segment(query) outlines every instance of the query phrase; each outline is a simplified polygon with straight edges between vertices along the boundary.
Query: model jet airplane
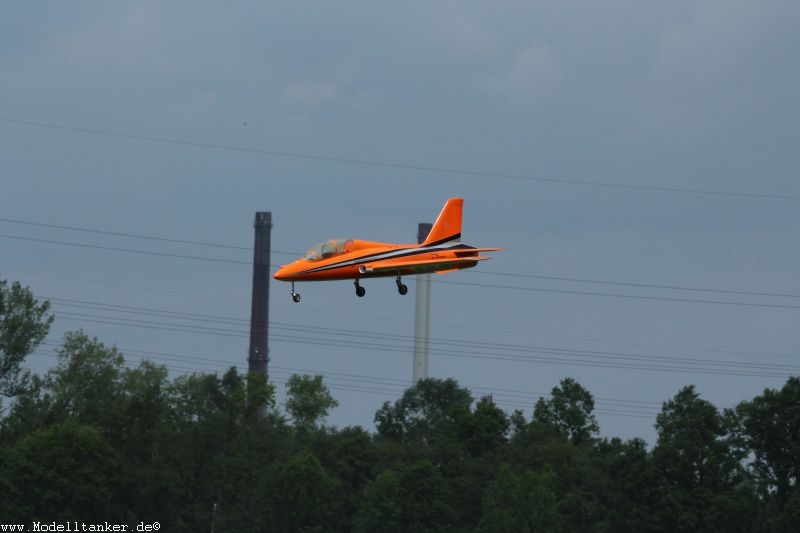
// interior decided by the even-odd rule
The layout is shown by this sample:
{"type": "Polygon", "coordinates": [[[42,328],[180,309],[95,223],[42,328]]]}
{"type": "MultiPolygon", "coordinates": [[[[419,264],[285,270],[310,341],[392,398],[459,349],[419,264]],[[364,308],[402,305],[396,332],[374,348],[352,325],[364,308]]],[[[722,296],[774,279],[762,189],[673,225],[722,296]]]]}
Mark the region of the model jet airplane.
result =
{"type": "Polygon", "coordinates": [[[489,258],[478,253],[504,250],[500,248],[476,248],[461,243],[461,227],[463,198],[449,198],[425,241],[418,245],[390,244],[352,239],[332,239],[318,244],[309,249],[304,257],[280,268],[273,276],[278,280],[292,282],[291,295],[294,302],[300,302],[300,294],[295,291],[294,282],[354,279],[357,297],[363,297],[366,291],[359,281],[365,278],[395,276],[399,293],[404,296],[409,290],[402,282],[402,276],[432,273],[439,274],[474,267],[478,262],[489,258]]]}

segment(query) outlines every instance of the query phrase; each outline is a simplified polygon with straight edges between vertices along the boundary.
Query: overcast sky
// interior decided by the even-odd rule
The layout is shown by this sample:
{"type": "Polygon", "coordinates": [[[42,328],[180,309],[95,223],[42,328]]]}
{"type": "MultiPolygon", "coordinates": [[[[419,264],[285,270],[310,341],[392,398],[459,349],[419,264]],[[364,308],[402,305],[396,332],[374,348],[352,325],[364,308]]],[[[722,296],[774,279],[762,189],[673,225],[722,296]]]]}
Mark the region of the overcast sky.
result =
{"type": "MultiPolygon", "coordinates": [[[[463,346],[442,345],[431,355],[431,377],[455,377],[480,395],[491,389],[503,407],[529,406],[566,376],[573,376],[599,398],[601,434],[654,440],[653,417],[662,402],[690,382],[719,407],[730,407],[800,371],[799,132],[800,116],[800,3],[728,1],[642,2],[580,2],[224,3],[210,2],[5,2],[0,5],[0,218],[251,247],[254,211],[273,212],[273,250],[300,253],[316,242],[339,236],[391,242],[414,242],[418,222],[432,222],[448,197],[464,197],[463,241],[471,245],[508,247],[474,270],[433,277],[431,331],[436,339],[482,343],[463,352],[463,346]],[[500,276],[491,272],[785,295],[764,296],[500,276]],[[772,195],[780,199],[578,185],[571,181],[772,195]],[[466,172],[441,172],[272,155],[264,151],[439,168],[466,172]],[[9,120],[199,143],[179,144],[27,125],[9,120]],[[687,299],[757,305],[697,303],[687,299]]],[[[339,426],[357,424],[371,429],[374,411],[411,382],[411,353],[402,337],[378,336],[391,350],[368,349],[369,334],[413,335],[414,282],[407,296],[398,295],[392,278],[366,281],[367,297],[356,299],[351,281],[301,285],[302,304],[291,303],[286,283],[271,282],[271,364],[279,383],[292,368],[348,374],[329,381],[340,404],[328,421],[339,426]],[[335,348],[336,338],[359,346],[335,348]]],[[[25,283],[41,296],[248,319],[250,266],[85,248],[0,237],[0,276],[25,283]]],[[[247,322],[209,323],[64,306],[60,303],[50,342],[79,327],[119,347],[195,357],[165,360],[177,375],[186,367],[219,371],[222,364],[246,364],[247,322]],[[100,316],[221,328],[213,335],[98,323],[100,316]]],[[[2,235],[248,261],[248,250],[200,247],[0,222],[2,235]]],[[[45,353],[31,357],[31,366],[43,370],[55,360],[45,353]]],[[[273,265],[291,261],[292,255],[272,253],[273,265]]]]}

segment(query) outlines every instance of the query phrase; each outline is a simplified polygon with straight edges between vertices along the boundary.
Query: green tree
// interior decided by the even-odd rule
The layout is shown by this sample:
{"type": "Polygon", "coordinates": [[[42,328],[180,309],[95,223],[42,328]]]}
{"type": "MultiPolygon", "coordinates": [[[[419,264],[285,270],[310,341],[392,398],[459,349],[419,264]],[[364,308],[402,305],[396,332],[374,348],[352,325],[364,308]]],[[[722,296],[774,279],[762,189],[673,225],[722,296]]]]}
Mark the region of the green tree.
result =
{"type": "Polygon", "coordinates": [[[557,500],[552,488],[553,474],[538,475],[529,471],[517,474],[513,472],[509,466],[504,463],[499,470],[496,477],[486,489],[483,501],[483,514],[480,522],[479,531],[488,533],[513,531],[522,533],[551,532],[558,530],[559,518],[557,500]]]}
{"type": "Polygon", "coordinates": [[[339,431],[317,432],[310,446],[315,456],[318,457],[325,470],[341,482],[345,501],[345,512],[349,521],[353,518],[361,504],[364,489],[371,480],[378,461],[376,445],[369,433],[360,427],[346,427],[339,431]]]}
{"type": "Polygon", "coordinates": [[[251,372],[246,375],[246,410],[245,414],[247,418],[252,418],[258,415],[259,411],[262,405],[269,415],[275,415],[274,409],[275,405],[275,389],[274,385],[268,382],[266,375],[259,373],[251,372]]]}
{"type": "Polygon", "coordinates": [[[449,485],[451,497],[448,503],[455,513],[453,527],[459,530],[470,530],[476,527],[481,517],[481,504],[487,480],[493,477],[503,456],[503,449],[507,445],[508,419],[504,411],[495,404],[491,397],[487,396],[480,399],[471,411],[466,402],[454,404],[449,416],[440,418],[430,430],[430,434],[425,437],[428,447],[414,446],[410,440],[406,445],[407,449],[413,446],[420,449],[422,457],[426,457],[435,463],[449,485]]]}
{"type": "Polygon", "coordinates": [[[550,399],[539,398],[534,409],[534,420],[539,423],[553,428],[576,444],[587,442],[600,430],[593,412],[594,408],[594,399],[590,392],[584,388],[572,378],[564,378],[558,387],[552,389],[550,399]]]}
{"type": "Polygon", "coordinates": [[[77,520],[118,520],[125,517],[122,513],[114,512],[114,495],[121,482],[120,458],[96,429],[67,421],[36,432],[22,439],[2,454],[0,474],[0,515],[6,521],[54,520],[58,521],[77,520]]]}
{"type": "Polygon", "coordinates": [[[746,449],[753,454],[753,468],[761,484],[763,498],[771,498],[773,494],[778,512],[782,512],[793,494],[800,491],[800,415],[800,378],[791,376],[780,390],[767,389],[759,396],[750,401],[740,403],[736,408],[739,424],[739,431],[743,438],[746,449]]]}
{"type": "Polygon", "coordinates": [[[375,415],[381,450],[395,453],[394,457],[385,457],[384,465],[394,468],[424,460],[431,460],[450,487],[448,505],[454,512],[453,528],[467,529],[475,527],[480,518],[480,504],[484,486],[482,482],[496,471],[499,451],[506,442],[509,422],[504,412],[496,406],[490,397],[482,398],[471,410],[472,396],[468,390],[459,386],[455,380],[425,379],[405,391],[402,397],[392,405],[387,402],[375,415]]]}
{"type": "Polygon", "coordinates": [[[287,391],[287,399],[285,403],[286,410],[291,416],[297,429],[309,430],[317,427],[318,425],[338,403],[331,395],[324,383],[321,375],[312,376],[295,374],[290,377],[286,385],[287,391]]]}
{"type": "MultiPolygon", "coordinates": [[[[121,353],[80,332],[72,332],[65,335],[57,363],[43,378],[35,380],[36,389],[17,400],[4,426],[5,437],[13,441],[24,440],[26,435],[36,435],[55,427],[75,425],[80,428],[89,428],[101,436],[105,444],[111,447],[118,458],[119,479],[114,488],[118,515],[133,519],[141,513],[156,512],[163,521],[169,523],[169,495],[171,484],[165,480],[170,469],[159,463],[160,452],[164,449],[161,438],[169,409],[166,393],[167,373],[166,368],[144,361],[136,368],[127,368],[121,353]]],[[[81,458],[78,449],[69,449],[62,460],[67,464],[81,458]]],[[[53,512],[68,511],[54,507],[53,512]]]]}
{"type": "Polygon", "coordinates": [[[599,491],[601,504],[603,508],[604,520],[608,531],[633,533],[641,531],[652,531],[657,528],[653,518],[658,497],[657,487],[658,481],[651,456],[648,452],[646,443],[639,438],[626,441],[616,438],[600,440],[596,445],[596,453],[602,463],[603,473],[599,491]]]}
{"type": "Polygon", "coordinates": [[[788,532],[797,531],[798,527],[800,524],[800,490],[795,490],[784,507],[781,513],[776,518],[774,522],[776,526],[775,530],[782,532],[788,532]]]}
{"type": "Polygon", "coordinates": [[[480,398],[472,412],[468,411],[458,419],[458,430],[460,439],[471,457],[480,457],[499,448],[507,442],[507,435],[509,428],[509,421],[506,413],[495,404],[491,396],[480,398]]]}
{"type": "MultiPolygon", "coordinates": [[[[236,446],[253,408],[247,406],[247,377],[239,374],[234,366],[221,377],[215,374],[194,374],[177,378],[168,386],[169,411],[166,423],[159,435],[159,446],[157,460],[163,485],[168,487],[167,499],[178,512],[174,528],[184,531],[196,531],[209,522],[215,505],[224,499],[223,488],[234,483],[227,478],[226,465],[236,446]]],[[[275,403],[269,393],[267,404],[275,403]]]]}
{"type": "Polygon", "coordinates": [[[37,376],[31,380],[32,385],[27,394],[20,397],[12,409],[4,425],[6,435],[18,438],[35,430],[70,419],[78,423],[95,426],[107,437],[121,430],[121,409],[125,397],[123,379],[125,373],[124,358],[115,348],[106,346],[96,339],[91,339],[82,331],[66,333],[62,345],[58,350],[58,362],[42,378],[37,376]]]}
{"type": "Polygon", "coordinates": [[[342,529],[343,506],[339,482],[324,470],[315,456],[307,451],[295,455],[287,461],[275,464],[269,467],[261,481],[256,499],[259,511],[257,520],[263,531],[334,531],[342,529]]]}
{"type": "Polygon", "coordinates": [[[35,350],[48,334],[54,316],[47,314],[51,305],[47,301],[39,303],[28,288],[14,282],[9,288],[7,280],[0,280],[0,396],[14,397],[26,390],[31,376],[29,371],[21,367],[25,357],[35,350]]]}
{"type": "Polygon", "coordinates": [[[93,424],[108,429],[117,429],[118,416],[124,396],[123,379],[125,371],[125,363],[123,355],[114,347],[108,347],[96,338],[91,339],[82,331],[65,333],[62,345],[58,350],[58,363],[45,377],[45,403],[48,407],[51,419],[64,419],[68,417],[82,423],[93,424]]]}
{"type": "Polygon", "coordinates": [[[169,385],[167,368],[145,360],[134,368],[125,368],[120,378],[121,394],[115,396],[117,403],[112,412],[114,416],[107,421],[114,426],[106,430],[110,442],[121,456],[124,475],[124,485],[119,489],[118,493],[131,520],[153,520],[157,515],[164,524],[174,525],[175,501],[172,497],[174,493],[171,476],[172,466],[163,461],[164,450],[172,444],[168,389],[169,385]]]}
{"type": "Polygon", "coordinates": [[[658,440],[653,452],[653,459],[663,485],[659,514],[662,528],[674,531],[710,530],[747,531],[752,527],[752,517],[755,512],[755,500],[735,450],[724,418],[713,404],[700,398],[693,386],[685,386],[672,400],[665,402],[656,422],[658,440]]]}
{"type": "Polygon", "coordinates": [[[216,508],[214,519],[215,531],[234,531],[240,533],[258,533],[265,530],[261,523],[263,501],[267,496],[267,470],[273,465],[286,463],[296,452],[296,441],[293,430],[282,417],[271,411],[265,419],[249,419],[239,430],[234,440],[227,445],[225,452],[216,459],[213,472],[216,491],[205,510],[211,513],[216,508]]]}
{"type": "Polygon", "coordinates": [[[554,474],[552,489],[557,496],[560,519],[559,529],[567,531],[602,531],[607,529],[606,507],[604,503],[609,487],[609,481],[602,457],[598,452],[598,444],[594,439],[578,441],[577,445],[568,440],[569,434],[550,422],[548,418],[526,422],[520,413],[513,416],[515,429],[508,452],[508,462],[517,471],[550,472],[554,474]]]}
{"type": "Polygon", "coordinates": [[[151,457],[157,434],[164,424],[169,414],[169,408],[167,391],[168,385],[168,373],[166,367],[144,360],[137,367],[124,369],[121,379],[122,396],[118,410],[120,420],[114,421],[120,430],[120,445],[125,449],[127,457],[135,456],[143,460],[151,457]]]}
{"type": "Polygon", "coordinates": [[[468,411],[473,399],[469,390],[460,387],[455,380],[430,378],[418,381],[413,387],[406,390],[402,397],[391,406],[387,401],[375,415],[378,433],[382,438],[398,440],[421,440],[429,442],[436,436],[437,431],[441,432],[446,424],[453,424],[458,416],[468,411]]]}
{"type": "Polygon", "coordinates": [[[408,466],[385,470],[366,488],[365,501],[356,518],[354,530],[366,532],[380,531],[385,533],[402,532],[420,532],[445,531],[450,529],[454,514],[448,504],[450,496],[448,486],[439,471],[428,460],[408,466]]]}

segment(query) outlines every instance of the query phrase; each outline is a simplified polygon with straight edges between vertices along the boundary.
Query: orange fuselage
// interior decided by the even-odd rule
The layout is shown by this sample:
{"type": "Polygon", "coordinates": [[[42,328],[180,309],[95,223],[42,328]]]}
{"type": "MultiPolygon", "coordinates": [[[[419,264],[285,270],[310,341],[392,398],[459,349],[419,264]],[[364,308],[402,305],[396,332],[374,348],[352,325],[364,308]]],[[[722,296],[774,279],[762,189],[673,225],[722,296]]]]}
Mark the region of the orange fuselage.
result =
{"type": "Polygon", "coordinates": [[[333,240],[323,244],[334,243],[321,253],[314,254],[311,249],[305,257],[283,266],[274,275],[275,279],[283,281],[312,281],[335,280],[407,275],[454,270],[474,267],[482,258],[478,257],[478,249],[455,242],[450,242],[439,245],[391,244],[360,240],[349,239],[337,241],[333,240]],[[452,263],[455,258],[461,260],[456,264],[452,263]]]}

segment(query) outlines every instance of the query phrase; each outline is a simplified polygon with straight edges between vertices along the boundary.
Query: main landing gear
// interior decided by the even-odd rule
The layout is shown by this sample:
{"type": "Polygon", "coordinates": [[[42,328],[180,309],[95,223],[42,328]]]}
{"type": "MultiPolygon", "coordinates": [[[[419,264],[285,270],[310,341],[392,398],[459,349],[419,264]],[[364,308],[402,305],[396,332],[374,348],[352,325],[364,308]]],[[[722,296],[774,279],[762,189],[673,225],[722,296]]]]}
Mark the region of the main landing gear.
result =
{"type": "Polygon", "coordinates": [[[301,297],[299,293],[295,292],[294,287],[294,282],[292,282],[291,285],[291,290],[290,292],[292,299],[295,303],[299,303],[301,299],[301,297]]]}
{"type": "MultiPolygon", "coordinates": [[[[396,279],[396,283],[399,294],[404,295],[408,294],[408,287],[403,283],[400,275],[398,275],[396,279]]],[[[357,297],[364,297],[366,293],[366,289],[360,285],[360,280],[355,278],[354,284],[357,297]]],[[[301,300],[301,295],[295,291],[294,282],[292,282],[290,292],[292,299],[295,303],[299,303],[301,300]]]]}
{"type": "MultiPolygon", "coordinates": [[[[404,284],[402,282],[400,275],[397,275],[396,282],[399,294],[404,295],[408,293],[408,287],[404,284]]],[[[360,285],[359,279],[355,279],[354,283],[357,297],[363,297],[366,293],[366,289],[360,285]]]]}
{"type": "Polygon", "coordinates": [[[354,283],[357,297],[362,297],[364,296],[366,292],[365,288],[360,285],[358,279],[356,279],[354,283]]]}
{"type": "Polygon", "coordinates": [[[396,279],[396,282],[399,294],[403,295],[407,294],[408,290],[408,287],[404,284],[403,284],[400,276],[399,273],[396,279]]]}

